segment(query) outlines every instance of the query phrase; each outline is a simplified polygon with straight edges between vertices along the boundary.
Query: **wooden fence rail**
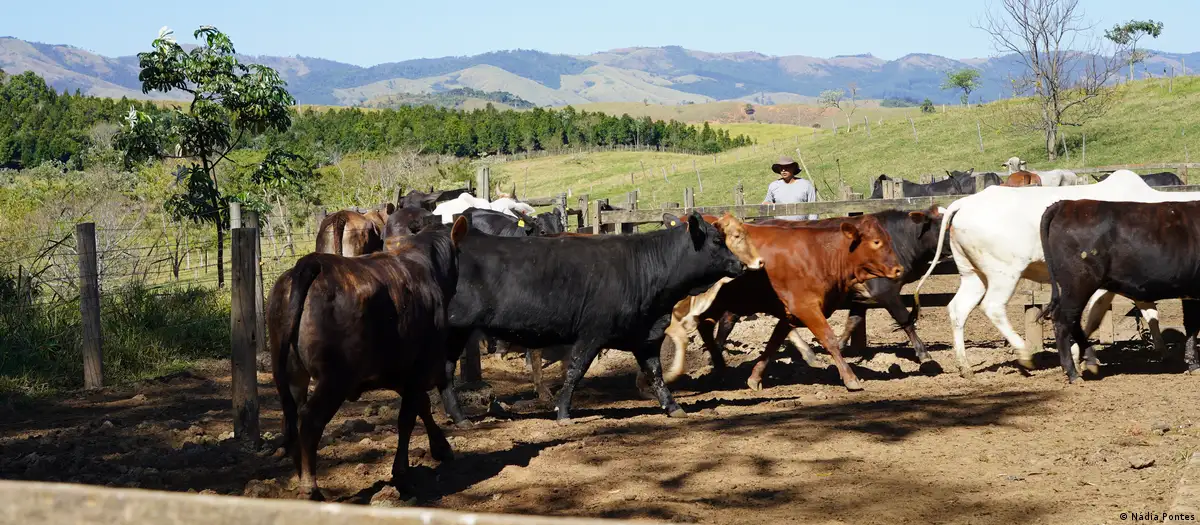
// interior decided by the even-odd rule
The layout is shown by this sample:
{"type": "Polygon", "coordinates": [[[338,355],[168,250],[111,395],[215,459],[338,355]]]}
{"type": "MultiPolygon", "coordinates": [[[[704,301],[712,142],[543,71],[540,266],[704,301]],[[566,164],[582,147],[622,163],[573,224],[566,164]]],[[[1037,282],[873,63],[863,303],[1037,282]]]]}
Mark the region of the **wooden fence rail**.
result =
{"type": "MultiPolygon", "coordinates": [[[[30,525],[195,525],[221,523],[236,523],[240,525],[434,525],[610,525],[633,522],[614,520],[471,513],[428,508],[385,508],[346,504],[192,494],[136,489],[120,489],[86,485],[16,481],[0,481],[0,523],[30,525]]],[[[638,519],[638,523],[654,523],[638,519]]]]}

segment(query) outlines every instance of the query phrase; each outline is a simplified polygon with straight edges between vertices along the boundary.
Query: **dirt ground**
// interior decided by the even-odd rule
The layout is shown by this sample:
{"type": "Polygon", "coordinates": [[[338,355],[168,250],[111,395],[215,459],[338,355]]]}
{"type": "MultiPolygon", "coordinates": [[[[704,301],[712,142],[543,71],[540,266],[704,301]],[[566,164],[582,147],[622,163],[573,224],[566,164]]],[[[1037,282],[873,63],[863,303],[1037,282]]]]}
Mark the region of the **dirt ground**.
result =
{"type": "MultiPolygon", "coordinates": [[[[868,353],[849,358],[867,390],[847,393],[832,367],[814,371],[791,350],[769,369],[763,392],[748,391],[744,382],[775,320],[768,317],[741,322],[731,337],[730,369],[712,373],[694,340],[689,356],[691,374],[672,386],[677,399],[691,417],[671,420],[634,389],[635,362],[629,353],[605,352],[575,396],[575,425],[557,426],[549,408],[536,404],[522,359],[485,356],[483,373],[490,387],[464,391],[476,425],[464,430],[446,427],[458,458],[440,465],[429,458],[421,426],[414,435],[409,473],[418,489],[410,496],[420,505],[470,511],[629,518],[706,523],[1120,523],[1120,511],[1164,511],[1171,505],[1185,460],[1200,446],[1200,414],[1192,403],[1200,393],[1200,377],[1186,376],[1177,356],[1162,364],[1141,341],[1124,341],[1100,351],[1104,377],[1068,387],[1053,352],[1040,353],[1033,373],[1020,372],[996,329],[976,311],[966,333],[976,378],[967,381],[956,374],[945,310],[927,307],[917,327],[944,372],[918,369],[906,340],[882,310],[870,311],[868,353]]],[[[228,367],[215,361],[195,370],[127,387],[21,405],[0,411],[0,477],[284,498],[296,497],[291,461],[272,455],[280,427],[278,405],[268,373],[258,375],[267,443],[260,451],[243,450],[226,434],[231,431],[228,367]]],[[[395,446],[396,395],[379,391],[342,407],[327,433],[320,455],[320,483],[328,499],[365,504],[386,486],[395,446]]],[[[1164,326],[1182,324],[1177,301],[1163,306],[1164,326]]],[[[1117,325],[1118,340],[1137,338],[1130,318],[1117,325]]],[[[1013,306],[1009,314],[1019,328],[1022,308],[1013,306]]],[[[832,318],[840,327],[844,311],[832,318]]]]}

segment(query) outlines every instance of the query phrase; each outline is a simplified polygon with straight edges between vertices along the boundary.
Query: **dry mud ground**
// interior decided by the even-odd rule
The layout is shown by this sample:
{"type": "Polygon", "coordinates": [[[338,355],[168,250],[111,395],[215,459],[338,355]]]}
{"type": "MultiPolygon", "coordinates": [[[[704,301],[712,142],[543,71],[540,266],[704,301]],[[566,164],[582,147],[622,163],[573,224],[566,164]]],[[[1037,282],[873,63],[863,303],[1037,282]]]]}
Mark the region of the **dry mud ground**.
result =
{"type": "MultiPolygon", "coordinates": [[[[429,458],[421,426],[414,435],[410,464],[419,505],[471,511],[630,518],[709,523],[1120,523],[1120,511],[1164,511],[1170,506],[1187,457],[1200,447],[1199,377],[1185,375],[1177,357],[1163,364],[1141,342],[1124,342],[1100,352],[1105,377],[1068,387],[1052,352],[1040,353],[1033,373],[1019,372],[999,334],[979,312],[973,313],[967,334],[976,379],[966,380],[956,375],[945,309],[928,308],[917,327],[945,372],[930,376],[911,361],[912,351],[880,309],[869,316],[870,350],[849,360],[865,383],[865,392],[846,392],[833,369],[809,370],[792,350],[770,368],[764,392],[747,391],[743,383],[774,322],[768,317],[741,322],[731,337],[731,369],[713,373],[693,342],[690,375],[673,386],[678,401],[692,414],[684,420],[667,419],[653,402],[641,399],[634,388],[634,361],[629,353],[607,352],[596,362],[575,398],[575,425],[557,426],[549,409],[535,404],[522,360],[485,356],[484,373],[496,403],[484,391],[464,392],[464,398],[475,399],[473,429],[448,429],[458,459],[440,465],[429,458]]],[[[294,497],[295,479],[290,461],[270,455],[277,438],[258,452],[245,451],[222,434],[231,430],[228,365],[215,361],[192,371],[123,388],[11,406],[0,412],[0,477],[287,498],[294,497]]],[[[395,448],[395,394],[378,392],[341,408],[320,450],[320,482],[328,499],[365,504],[385,486],[395,448]]],[[[259,374],[263,431],[280,432],[278,403],[268,374],[259,374]]],[[[1177,301],[1163,306],[1165,326],[1181,324],[1177,301]]],[[[1130,319],[1120,320],[1119,339],[1137,338],[1130,319]]],[[[1009,316],[1019,324],[1022,310],[1014,305],[1009,316]]],[[[836,327],[846,316],[841,311],[832,318],[836,327]]]]}

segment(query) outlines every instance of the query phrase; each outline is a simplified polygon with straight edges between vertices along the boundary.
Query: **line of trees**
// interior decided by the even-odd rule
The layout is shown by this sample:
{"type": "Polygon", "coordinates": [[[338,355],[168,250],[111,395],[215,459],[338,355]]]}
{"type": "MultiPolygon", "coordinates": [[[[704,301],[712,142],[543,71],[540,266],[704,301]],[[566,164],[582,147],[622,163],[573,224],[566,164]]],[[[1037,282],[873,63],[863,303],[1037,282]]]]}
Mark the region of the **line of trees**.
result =
{"type": "Polygon", "coordinates": [[[327,156],[328,152],[385,151],[400,147],[416,148],[425,153],[444,154],[466,157],[546,150],[555,151],[566,147],[634,145],[681,149],[702,153],[713,153],[751,144],[751,140],[743,135],[733,136],[726,130],[714,129],[706,123],[699,127],[675,121],[666,122],[645,117],[638,119],[625,115],[618,117],[596,112],[578,111],[571,107],[560,110],[537,108],[527,111],[497,110],[489,105],[486,109],[465,111],[427,106],[409,106],[378,111],[365,111],[353,108],[324,111],[303,110],[287,132],[269,134],[264,138],[272,147],[289,147],[317,158],[327,156]]]}
{"type": "Polygon", "coordinates": [[[31,72],[8,76],[0,69],[0,168],[17,169],[36,166],[47,161],[59,161],[70,167],[80,168],[82,155],[95,140],[109,138],[111,132],[95,138],[95,125],[103,123],[116,123],[133,107],[146,111],[152,110],[152,104],[147,102],[109,99],[86,96],[80,94],[58,93],[39,76],[31,72]]]}

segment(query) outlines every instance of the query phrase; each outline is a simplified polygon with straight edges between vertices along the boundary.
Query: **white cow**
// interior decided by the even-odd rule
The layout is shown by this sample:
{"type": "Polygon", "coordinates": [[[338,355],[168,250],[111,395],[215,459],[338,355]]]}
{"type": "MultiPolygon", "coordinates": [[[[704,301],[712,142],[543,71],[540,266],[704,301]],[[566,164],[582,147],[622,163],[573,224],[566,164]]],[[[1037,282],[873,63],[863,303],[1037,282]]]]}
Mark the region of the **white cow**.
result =
{"type": "Polygon", "coordinates": [[[537,211],[531,206],[525,203],[518,202],[511,198],[505,197],[492,202],[464,193],[453,199],[439,203],[432,213],[440,216],[444,224],[452,224],[454,214],[459,214],[470,208],[488,209],[501,212],[516,218],[515,210],[531,215],[537,211]]]}
{"type": "MultiPolygon", "coordinates": [[[[961,276],[960,286],[948,307],[954,337],[955,353],[962,375],[969,377],[971,373],[965,354],[964,327],[968,315],[982,301],[983,311],[1014,348],[1021,366],[1032,367],[1031,353],[1022,339],[1012,328],[1006,314],[1007,305],[1021,277],[1045,284],[1049,279],[1040,238],[1040,220],[1046,208],[1059,200],[1089,199],[1111,201],[1155,202],[1200,200],[1200,192],[1162,192],[1152,189],[1136,174],[1127,170],[1119,170],[1100,183],[1080,186],[1015,188],[995,186],[957,200],[944,209],[936,253],[941,253],[946,230],[952,226],[950,247],[961,276]]],[[[1089,334],[1096,329],[1114,294],[1100,289],[1092,298],[1085,332],[1089,334]]],[[[1165,345],[1158,330],[1155,304],[1136,302],[1150,325],[1156,349],[1162,352],[1165,345]]],[[[932,271],[932,265],[918,284],[915,296],[932,271]]]]}
{"type": "Polygon", "coordinates": [[[1007,167],[1009,175],[1017,171],[1027,171],[1033,173],[1038,174],[1042,182],[1042,187],[1050,187],[1067,186],[1087,184],[1087,180],[1078,176],[1075,172],[1065,169],[1056,169],[1043,171],[1029,170],[1026,162],[1018,157],[1011,157],[1000,167],[1007,167]]]}

